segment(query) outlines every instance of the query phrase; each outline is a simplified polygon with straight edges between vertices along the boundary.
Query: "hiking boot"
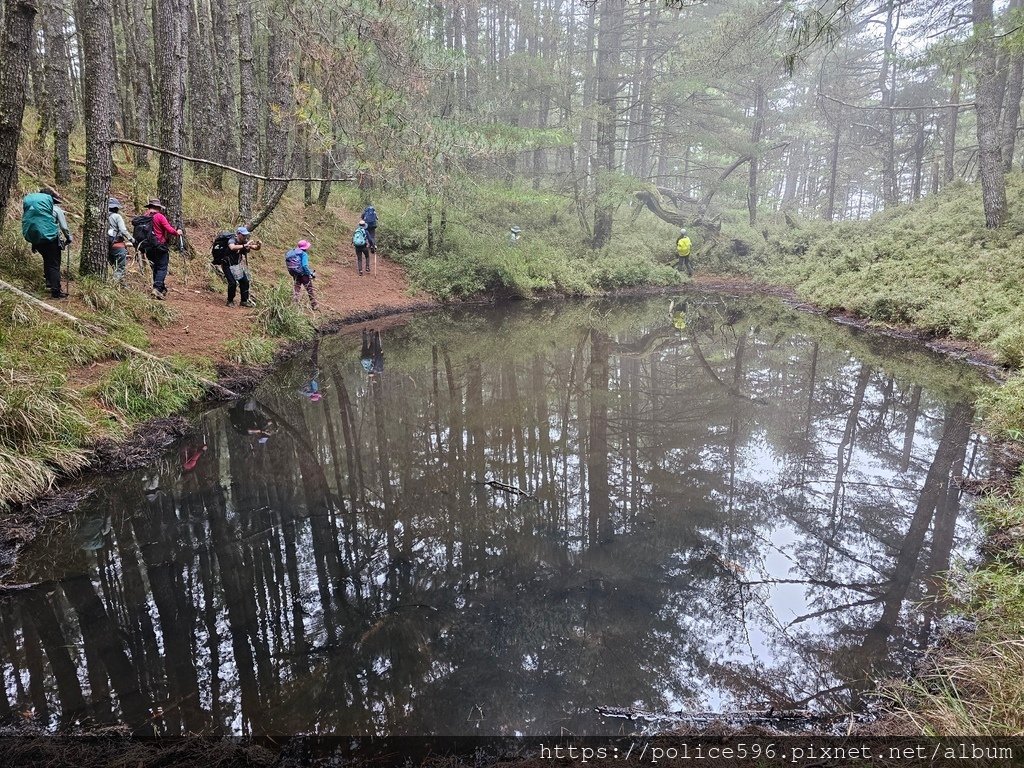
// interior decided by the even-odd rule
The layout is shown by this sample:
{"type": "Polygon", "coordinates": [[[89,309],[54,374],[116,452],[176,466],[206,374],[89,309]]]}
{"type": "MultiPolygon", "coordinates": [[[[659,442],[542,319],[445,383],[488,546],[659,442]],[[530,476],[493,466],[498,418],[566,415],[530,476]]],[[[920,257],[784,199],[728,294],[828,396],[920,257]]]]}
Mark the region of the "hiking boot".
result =
{"type": "Polygon", "coordinates": [[[70,295],[62,290],[51,291],[51,298],[60,299],[66,298],[70,295]]]}
{"type": "Polygon", "coordinates": [[[234,307],[236,305],[235,304],[234,300],[229,300],[226,302],[226,306],[230,307],[234,307]]]}
{"type": "Polygon", "coordinates": [[[166,300],[166,291],[161,291],[155,288],[152,291],[152,295],[154,299],[161,300],[161,301],[166,300]]]}
{"type": "Polygon", "coordinates": [[[253,308],[256,306],[252,301],[248,300],[247,300],[240,303],[240,306],[246,308],[253,308]]]}

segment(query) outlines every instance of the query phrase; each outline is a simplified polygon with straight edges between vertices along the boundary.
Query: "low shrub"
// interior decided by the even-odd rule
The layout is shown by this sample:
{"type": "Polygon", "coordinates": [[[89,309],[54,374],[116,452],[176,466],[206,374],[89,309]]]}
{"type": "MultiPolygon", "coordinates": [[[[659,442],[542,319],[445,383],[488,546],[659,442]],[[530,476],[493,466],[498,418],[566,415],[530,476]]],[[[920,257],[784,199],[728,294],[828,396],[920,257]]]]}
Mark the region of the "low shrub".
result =
{"type": "Polygon", "coordinates": [[[254,325],[266,335],[294,340],[303,340],[312,337],[314,330],[314,325],[306,314],[294,303],[291,283],[281,280],[260,293],[254,325]]]}
{"type": "Polygon", "coordinates": [[[160,361],[135,356],[121,362],[108,372],[96,387],[96,394],[105,405],[116,410],[132,422],[140,422],[148,419],[166,416],[182,410],[202,397],[204,390],[203,384],[196,379],[196,374],[210,376],[214,374],[203,365],[197,370],[197,362],[178,358],[160,361]]]}
{"type": "Polygon", "coordinates": [[[230,361],[237,364],[247,366],[256,366],[269,364],[273,360],[277,345],[272,339],[262,336],[248,336],[228,341],[224,345],[225,353],[230,361]]]}
{"type": "Polygon", "coordinates": [[[65,387],[63,377],[56,375],[40,376],[3,368],[0,372],[0,507],[32,499],[51,488],[59,473],[70,473],[84,466],[88,456],[82,446],[91,429],[85,404],[79,396],[65,387]]]}

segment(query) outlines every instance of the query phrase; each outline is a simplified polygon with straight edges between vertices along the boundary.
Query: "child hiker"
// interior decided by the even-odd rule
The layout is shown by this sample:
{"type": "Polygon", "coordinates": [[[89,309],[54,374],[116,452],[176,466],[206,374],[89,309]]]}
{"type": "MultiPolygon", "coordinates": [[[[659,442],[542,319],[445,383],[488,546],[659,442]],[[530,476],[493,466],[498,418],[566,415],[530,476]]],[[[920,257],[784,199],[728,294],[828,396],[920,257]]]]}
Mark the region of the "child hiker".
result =
{"type": "Polygon", "coordinates": [[[315,273],[310,269],[307,250],[312,246],[307,240],[300,240],[295,249],[290,250],[285,256],[285,265],[293,280],[293,300],[297,305],[300,300],[302,290],[304,286],[309,296],[311,309],[316,310],[318,306],[312,281],[315,277],[315,273]]]}

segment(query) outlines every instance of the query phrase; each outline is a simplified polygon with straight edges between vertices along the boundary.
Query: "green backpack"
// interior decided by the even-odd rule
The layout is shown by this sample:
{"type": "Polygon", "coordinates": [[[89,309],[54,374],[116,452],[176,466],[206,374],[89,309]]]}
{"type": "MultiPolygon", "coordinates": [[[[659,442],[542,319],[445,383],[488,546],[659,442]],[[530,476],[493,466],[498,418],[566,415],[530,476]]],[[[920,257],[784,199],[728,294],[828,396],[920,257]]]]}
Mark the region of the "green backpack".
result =
{"type": "Polygon", "coordinates": [[[50,195],[41,193],[32,193],[24,197],[23,204],[22,231],[24,239],[35,246],[47,241],[58,239],[59,230],[53,211],[54,202],[50,195]]]}

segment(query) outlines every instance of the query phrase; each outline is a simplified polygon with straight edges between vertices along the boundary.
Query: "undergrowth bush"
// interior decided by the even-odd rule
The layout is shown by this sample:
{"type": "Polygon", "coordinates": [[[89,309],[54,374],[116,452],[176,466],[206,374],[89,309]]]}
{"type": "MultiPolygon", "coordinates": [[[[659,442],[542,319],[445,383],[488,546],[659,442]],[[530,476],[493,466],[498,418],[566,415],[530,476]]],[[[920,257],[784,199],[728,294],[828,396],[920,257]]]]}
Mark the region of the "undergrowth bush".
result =
{"type": "Polygon", "coordinates": [[[57,375],[39,376],[4,368],[0,372],[0,509],[9,503],[29,500],[50,489],[59,474],[72,472],[86,465],[88,455],[82,447],[90,429],[90,421],[85,405],[79,396],[65,387],[63,377],[57,375]]]}
{"type": "Polygon", "coordinates": [[[278,344],[272,339],[262,336],[247,336],[229,341],[224,344],[225,352],[229,360],[234,363],[246,366],[266,365],[272,362],[278,344]]]}
{"type": "Polygon", "coordinates": [[[294,340],[308,339],[313,335],[314,327],[308,316],[293,302],[292,285],[283,280],[260,292],[259,304],[255,317],[255,326],[267,335],[294,340]]]}
{"type": "MultiPolygon", "coordinates": [[[[866,221],[831,224],[800,222],[796,228],[780,221],[766,225],[767,238],[758,253],[756,275],[768,281],[792,285],[801,296],[826,308],[843,308],[880,322],[906,324],[940,336],[950,335],[976,342],[992,352],[1000,363],[1015,367],[1024,363],[1024,305],[1019,287],[1024,284],[1024,242],[1014,234],[1024,230],[1024,206],[1010,205],[1007,224],[997,230],[986,230],[978,186],[956,184],[915,204],[894,208],[866,221]]],[[[1024,174],[1008,174],[1008,198],[1014,202],[1024,197],[1024,174]]]]}
{"type": "Polygon", "coordinates": [[[131,421],[137,422],[169,415],[182,410],[202,397],[204,386],[195,378],[196,374],[210,376],[214,375],[206,365],[200,364],[197,370],[197,362],[178,358],[171,358],[165,362],[134,356],[119,363],[107,373],[95,388],[95,392],[105,405],[118,411],[131,421]]]}

